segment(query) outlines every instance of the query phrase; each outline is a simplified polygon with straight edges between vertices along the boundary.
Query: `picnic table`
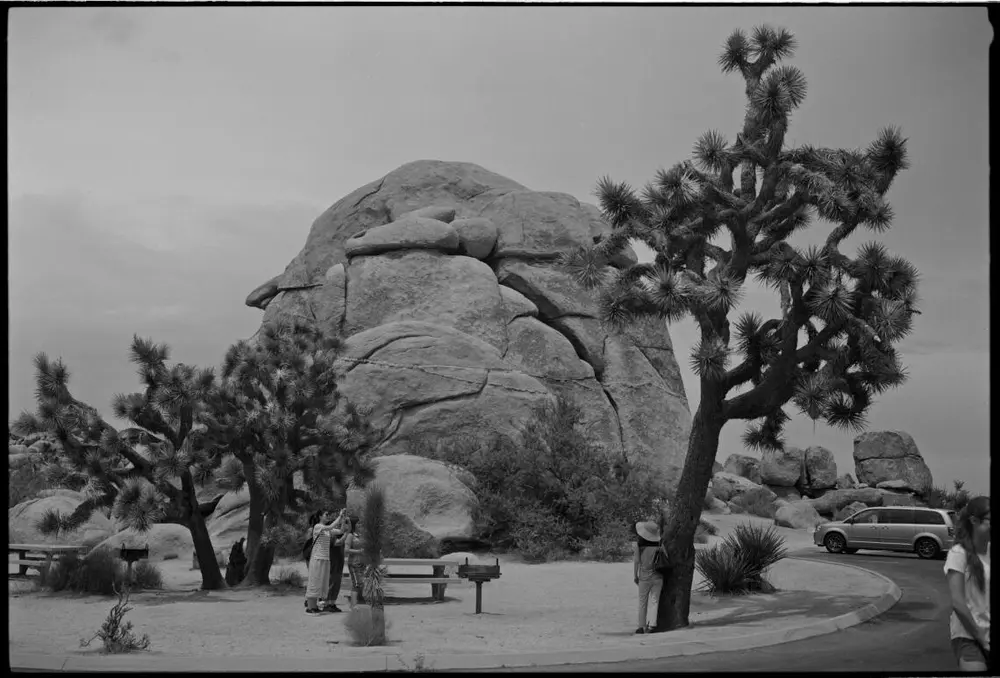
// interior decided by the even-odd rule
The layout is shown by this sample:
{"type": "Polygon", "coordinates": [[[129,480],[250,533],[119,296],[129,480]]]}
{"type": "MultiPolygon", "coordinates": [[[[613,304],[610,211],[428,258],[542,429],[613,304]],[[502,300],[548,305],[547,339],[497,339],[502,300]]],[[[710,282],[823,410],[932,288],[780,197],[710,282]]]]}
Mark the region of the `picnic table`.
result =
{"type": "Polygon", "coordinates": [[[16,560],[8,560],[9,564],[16,564],[20,567],[17,576],[27,576],[27,569],[32,568],[42,571],[48,568],[57,557],[70,552],[78,553],[85,548],[81,545],[39,544],[9,544],[9,554],[17,554],[16,560]]]}
{"type": "MultiPolygon", "coordinates": [[[[461,584],[466,584],[466,581],[454,575],[450,575],[445,571],[449,567],[457,569],[461,560],[444,558],[437,559],[401,558],[385,558],[381,561],[387,568],[398,567],[428,567],[432,570],[430,574],[412,573],[394,573],[390,570],[387,574],[386,581],[392,584],[430,584],[433,599],[439,601],[444,599],[445,591],[448,584],[456,585],[461,584]]],[[[359,554],[362,552],[351,549],[348,554],[359,554]]],[[[349,579],[349,575],[345,572],[342,577],[349,579]]]]}

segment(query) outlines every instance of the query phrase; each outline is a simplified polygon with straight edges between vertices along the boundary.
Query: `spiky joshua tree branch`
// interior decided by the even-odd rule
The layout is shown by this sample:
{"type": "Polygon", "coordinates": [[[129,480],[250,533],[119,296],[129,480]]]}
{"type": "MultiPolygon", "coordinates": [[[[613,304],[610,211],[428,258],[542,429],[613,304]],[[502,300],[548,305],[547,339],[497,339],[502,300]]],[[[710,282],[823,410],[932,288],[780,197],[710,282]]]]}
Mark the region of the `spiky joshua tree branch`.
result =
{"type": "Polygon", "coordinates": [[[896,175],[908,166],[906,144],[898,128],[884,128],[866,149],[785,148],[785,136],[791,113],[805,100],[806,79],[796,67],[777,64],[792,55],[796,43],[790,32],[761,26],[749,38],[739,29],[728,38],[719,61],[723,72],[739,72],[745,80],[748,104],[743,127],[731,144],[717,131],[708,131],[694,145],[694,158],[657,173],[638,195],[628,184],[602,177],[598,185],[599,204],[614,233],[596,246],[578,248],[564,256],[564,265],[583,286],[599,289],[603,321],[620,328],[644,313],[672,322],[691,315],[701,328],[701,338],[690,361],[703,385],[724,396],[742,390],[721,404],[725,419],[758,420],[746,430],[744,442],[752,448],[781,448],[781,430],[789,418],[782,408],[790,400],[807,417],[841,427],[862,428],[874,396],[903,383],[907,374],[893,345],[910,332],[917,301],[917,271],[911,263],[876,242],[864,244],[853,258],[839,251],[841,243],[861,226],[878,233],[888,230],[894,213],[885,196],[896,175]],[[741,302],[748,273],[780,294],[781,316],[766,320],[753,310],[740,315],[732,327],[728,316],[741,302]],[[605,266],[609,258],[634,238],[652,248],[656,259],[613,273],[605,266]],[[787,239],[817,219],[833,225],[823,245],[796,249],[787,239]]]}

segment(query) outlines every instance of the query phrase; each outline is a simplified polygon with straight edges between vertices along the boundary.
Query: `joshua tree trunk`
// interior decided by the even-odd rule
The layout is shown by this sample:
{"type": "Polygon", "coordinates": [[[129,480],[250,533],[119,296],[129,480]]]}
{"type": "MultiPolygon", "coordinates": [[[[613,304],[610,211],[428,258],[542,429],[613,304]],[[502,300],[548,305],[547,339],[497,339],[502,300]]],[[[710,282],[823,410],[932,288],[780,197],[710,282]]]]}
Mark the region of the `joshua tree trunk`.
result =
{"type": "Polygon", "coordinates": [[[202,590],[216,590],[226,588],[225,580],[218,563],[213,545],[203,516],[200,510],[194,483],[189,471],[181,475],[182,490],[187,501],[188,525],[202,577],[202,590]]]}
{"type": "Polygon", "coordinates": [[[685,463],[669,513],[666,517],[662,538],[672,566],[664,582],[657,614],[657,627],[661,632],[688,627],[691,591],[695,569],[694,535],[699,521],[719,442],[719,438],[724,421],[719,400],[712,402],[711,393],[705,393],[703,383],[703,397],[692,423],[692,429],[685,463]]]}
{"type": "Polygon", "coordinates": [[[250,496],[249,520],[246,546],[247,568],[245,575],[240,585],[245,586],[269,585],[269,572],[273,561],[274,549],[262,545],[262,539],[265,528],[265,518],[269,512],[266,500],[260,487],[254,481],[249,481],[248,485],[250,496]]]}

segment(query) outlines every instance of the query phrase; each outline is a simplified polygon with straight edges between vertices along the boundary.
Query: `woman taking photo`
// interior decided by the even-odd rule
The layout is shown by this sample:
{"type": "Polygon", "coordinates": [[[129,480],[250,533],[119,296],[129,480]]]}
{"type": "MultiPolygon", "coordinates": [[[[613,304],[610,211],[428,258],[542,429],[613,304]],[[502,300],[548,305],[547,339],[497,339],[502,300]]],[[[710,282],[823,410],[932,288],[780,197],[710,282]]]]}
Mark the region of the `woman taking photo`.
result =
{"type": "Polygon", "coordinates": [[[330,572],[330,555],[331,539],[339,538],[343,533],[339,528],[347,509],[342,509],[335,523],[333,520],[333,512],[329,509],[325,509],[320,516],[320,522],[312,527],[311,534],[313,541],[308,570],[308,580],[306,594],[306,613],[315,615],[321,612],[318,606],[319,597],[327,592],[329,586],[330,572]]]}
{"type": "Polygon", "coordinates": [[[949,550],[944,568],[952,599],[952,612],[950,622],[950,634],[953,648],[961,671],[986,671],[989,663],[990,638],[990,502],[988,497],[980,496],[971,500],[960,513],[956,530],[955,545],[949,550]]]}

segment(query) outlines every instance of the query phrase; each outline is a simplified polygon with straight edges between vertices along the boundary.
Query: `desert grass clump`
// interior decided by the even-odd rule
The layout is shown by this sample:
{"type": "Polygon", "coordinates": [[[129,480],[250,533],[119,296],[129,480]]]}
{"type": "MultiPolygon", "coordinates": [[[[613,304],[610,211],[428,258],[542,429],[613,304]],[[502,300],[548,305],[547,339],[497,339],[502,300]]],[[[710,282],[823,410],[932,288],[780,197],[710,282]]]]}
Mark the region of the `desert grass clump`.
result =
{"type": "Polygon", "coordinates": [[[98,639],[102,641],[104,652],[117,654],[149,649],[150,641],[148,634],[137,637],[132,631],[133,625],[131,621],[124,621],[125,615],[134,608],[128,605],[130,593],[130,587],[126,585],[119,586],[115,585],[113,589],[118,597],[118,602],[112,607],[98,632],[88,640],[81,639],[80,643],[81,647],[88,647],[93,640],[98,639]]]}
{"type": "Polygon", "coordinates": [[[960,511],[968,504],[970,497],[968,490],[964,489],[964,481],[958,480],[953,481],[954,490],[949,492],[946,488],[938,487],[932,487],[924,499],[924,503],[930,508],[960,511]]]}
{"type": "Polygon", "coordinates": [[[720,544],[696,553],[696,567],[705,579],[700,589],[710,593],[739,595],[756,592],[763,593],[775,591],[767,578],[768,569],[787,555],[783,537],[771,526],[756,525],[751,523],[744,523],[736,526],[731,534],[726,536],[720,544]]]}
{"type": "Polygon", "coordinates": [[[157,565],[144,560],[140,560],[133,565],[133,569],[132,576],[133,580],[130,584],[131,587],[146,590],[159,590],[163,588],[163,580],[162,573],[157,565]]]}
{"type": "Polygon", "coordinates": [[[278,586],[282,586],[296,589],[305,588],[305,579],[299,571],[291,567],[282,567],[277,572],[275,582],[278,586]]]}

